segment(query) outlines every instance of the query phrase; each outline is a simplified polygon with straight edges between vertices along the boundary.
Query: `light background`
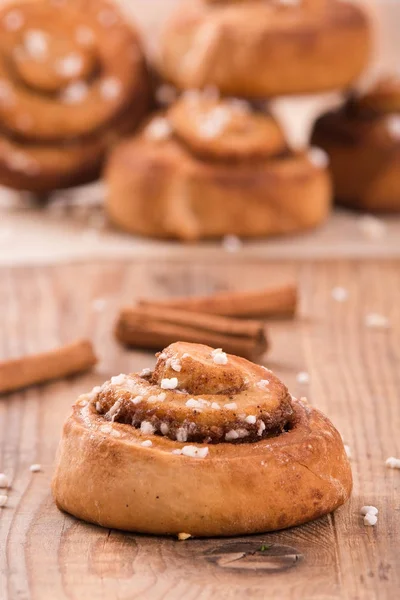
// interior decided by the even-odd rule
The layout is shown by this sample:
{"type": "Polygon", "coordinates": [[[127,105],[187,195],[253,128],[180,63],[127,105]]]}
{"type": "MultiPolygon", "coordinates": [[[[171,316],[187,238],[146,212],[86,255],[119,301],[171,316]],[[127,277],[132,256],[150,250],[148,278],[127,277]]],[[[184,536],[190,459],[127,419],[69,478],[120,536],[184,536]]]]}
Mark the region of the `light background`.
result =
{"type": "MultiPolygon", "coordinates": [[[[182,245],[174,242],[167,243],[128,236],[108,229],[104,224],[104,218],[100,209],[86,210],[80,204],[80,200],[98,203],[102,201],[104,189],[99,183],[82,189],[56,193],[48,210],[32,207],[28,196],[0,189],[0,264],[21,264],[76,260],[104,257],[160,256],[182,256],[182,245]],[[68,204],[67,210],[61,209],[65,199],[68,204]]],[[[360,226],[360,215],[336,210],[327,223],[316,231],[300,235],[268,240],[247,241],[240,252],[242,257],[281,258],[384,256],[400,256],[400,216],[383,219],[386,231],[382,239],[373,241],[367,237],[360,226]]],[[[376,38],[374,59],[363,82],[374,79],[377,73],[399,71],[400,41],[400,0],[358,0],[363,5],[369,7],[373,15],[376,38]]],[[[182,0],[117,0],[141,29],[147,46],[152,54],[156,51],[160,31],[168,14],[182,0]]],[[[323,98],[317,97],[298,100],[280,100],[278,109],[284,117],[289,115],[288,128],[293,141],[302,142],[313,119],[323,106],[336,100],[329,95],[323,98]]],[[[184,247],[185,256],[195,259],[197,255],[212,256],[221,251],[220,241],[184,247]]]]}

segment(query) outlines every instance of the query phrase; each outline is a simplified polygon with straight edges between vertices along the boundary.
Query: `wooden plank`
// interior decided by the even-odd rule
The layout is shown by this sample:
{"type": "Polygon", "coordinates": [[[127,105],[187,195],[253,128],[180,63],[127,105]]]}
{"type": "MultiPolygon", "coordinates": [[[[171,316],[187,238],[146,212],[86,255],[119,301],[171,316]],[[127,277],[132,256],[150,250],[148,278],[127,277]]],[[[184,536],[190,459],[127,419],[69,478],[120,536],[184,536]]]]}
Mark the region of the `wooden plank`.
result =
{"type": "Polygon", "coordinates": [[[102,360],[96,372],[0,398],[0,469],[12,477],[8,506],[0,511],[0,598],[6,600],[90,600],[173,599],[261,598],[298,599],[380,599],[396,597],[400,585],[399,518],[400,473],[384,467],[387,456],[400,456],[399,436],[400,418],[398,365],[400,354],[400,273],[398,261],[377,262],[301,261],[294,263],[188,263],[184,260],[154,261],[135,260],[131,263],[115,262],[49,267],[0,269],[0,358],[46,349],[83,335],[91,337],[102,360]],[[235,539],[176,541],[172,539],[126,534],[87,525],[59,512],[53,504],[49,488],[54,457],[63,422],[76,396],[114,373],[134,371],[153,364],[155,358],[146,352],[129,352],[115,344],[111,332],[118,307],[138,296],[161,296],[211,292],[218,289],[248,289],[297,277],[301,285],[301,316],[296,322],[277,322],[270,325],[273,348],[266,361],[297,395],[306,395],[332,418],[352,450],[355,487],[351,501],[331,516],[292,530],[235,539]],[[390,329],[382,331],[365,328],[365,314],[378,311],[390,319],[390,329]],[[379,522],[375,528],[365,528],[358,511],[365,503],[379,507],[379,522]],[[350,290],[348,302],[338,303],[331,298],[331,289],[338,284],[350,290]],[[296,373],[305,370],[310,374],[310,385],[296,383],[296,373]],[[31,474],[29,464],[42,463],[43,472],[31,474]],[[273,545],[261,554],[258,550],[262,544],[273,545]]]}

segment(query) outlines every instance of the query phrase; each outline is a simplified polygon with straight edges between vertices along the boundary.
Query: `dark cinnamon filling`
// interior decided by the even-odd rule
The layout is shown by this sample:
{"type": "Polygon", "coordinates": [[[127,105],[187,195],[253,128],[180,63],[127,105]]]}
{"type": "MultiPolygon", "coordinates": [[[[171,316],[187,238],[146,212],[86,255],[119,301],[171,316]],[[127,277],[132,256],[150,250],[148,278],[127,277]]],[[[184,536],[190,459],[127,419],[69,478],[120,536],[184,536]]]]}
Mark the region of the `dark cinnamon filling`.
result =
{"type": "MultiPolygon", "coordinates": [[[[132,403],[132,395],[128,392],[117,392],[112,387],[99,394],[95,402],[97,412],[107,420],[127,424],[142,430],[182,442],[191,442],[217,444],[222,442],[241,443],[255,442],[287,431],[292,427],[293,411],[290,394],[286,396],[275,411],[268,412],[257,406],[250,419],[240,410],[213,409],[212,407],[184,409],[183,415],[168,407],[168,402],[150,403],[144,399],[138,404],[132,403]]],[[[227,401],[228,404],[236,402],[233,394],[227,401]]],[[[190,399],[190,395],[185,394],[186,399],[190,399]]]]}

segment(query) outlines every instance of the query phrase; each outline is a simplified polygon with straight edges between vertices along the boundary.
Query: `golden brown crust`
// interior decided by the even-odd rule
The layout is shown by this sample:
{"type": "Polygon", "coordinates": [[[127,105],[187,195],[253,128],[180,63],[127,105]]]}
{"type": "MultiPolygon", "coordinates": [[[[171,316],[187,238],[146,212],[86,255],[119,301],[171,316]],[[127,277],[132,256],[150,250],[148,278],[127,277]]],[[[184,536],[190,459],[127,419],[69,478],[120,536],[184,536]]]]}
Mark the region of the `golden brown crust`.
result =
{"type": "MultiPolygon", "coordinates": [[[[178,125],[178,135],[174,134],[172,121],[163,116],[156,116],[139,136],[122,144],[111,154],[106,170],[108,193],[106,206],[110,220],[123,230],[149,236],[190,240],[232,234],[243,236],[263,236],[292,232],[313,227],[321,223],[329,213],[331,189],[325,162],[315,161],[315,154],[281,154],[280,129],[274,142],[266,141],[263,150],[266,156],[255,156],[264,142],[259,140],[253,123],[264,118],[269,130],[272,117],[253,116],[251,111],[240,116],[244,123],[249,122],[249,128],[242,127],[240,135],[244,140],[236,142],[236,149],[229,150],[230,132],[214,130],[212,136],[200,138],[193,112],[194,125],[183,132],[182,124],[178,125]]],[[[230,100],[219,101],[217,107],[229,111],[230,100]]]]}
{"type": "MultiPolygon", "coordinates": [[[[332,511],[348,499],[352,485],[351,470],[340,436],[328,419],[302,401],[291,399],[292,416],[287,430],[277,435],[250,442],[234,443],[228,440],[218,443],[189,445],[154,432],[148,423],[139,429],[129,424],[107,420],[96,410],[99,389],[79,398],[64,428],[53,485],[53,493],[59,508],[85,520],[109,527],[155,534],[175,534],[184,531],[196,536],[240,535],[279,529],[303,523],[332,511]]],[[[260,368],[230,356],[227,361],[244,376],[257,376],[260,368]]],[[[204,363],[204,352],[209,353],[210,348],[184,345],[203,365],[203,374],[210,374],[210,365],[204,363]]],[[[281,383],[274,379],[270,398],[278,397],[281,383]]],[[[224,379],[224,365],[219,365],[224,379]]],[[[239,433],[239,416],[235,426],[239,433]]]]}
{"type": "Polygon", "coordinates": [[[208,3],[203,0],[185,0],[171,20],[164,36],[160,65],[162,74],[180,89],[201,88],[207,85],[216,85],[223,94],[261,98],[285,94],[306,93],[346,87],[358,76],[366,64],[370,49],[370,37],[368,21],[362,9],[352,4],[335,0],[309,0],[292,7],[276,1],[255,0],[251,2],[236,2],[208,3]]]}
{"type": "Polygon", "coordinates": [[[343,205],[364,210],[388,212],[400,210],[400,112],[399,108],[400,88],[391,81],[381,84],[360,98],[352,98],[347,105],[342,109],[325,114],[316,123],[312,138],[313,142],[323,148],[329,155],[336,199],[343,205]]]}
{"type": "Polygon", "coordinates": [[[15,188],[41,192],[82,183],[97,177],[106,149],[122,135],[133,130],[146,111],[149,103],[149,85],[143,54],[136,32],[125,22],[115,6],[107,0],[73,0],[61,10],[52,0],[25,0],[4,6],[0,12],[0,127],[0,179],[2,183],[15,188]]]}

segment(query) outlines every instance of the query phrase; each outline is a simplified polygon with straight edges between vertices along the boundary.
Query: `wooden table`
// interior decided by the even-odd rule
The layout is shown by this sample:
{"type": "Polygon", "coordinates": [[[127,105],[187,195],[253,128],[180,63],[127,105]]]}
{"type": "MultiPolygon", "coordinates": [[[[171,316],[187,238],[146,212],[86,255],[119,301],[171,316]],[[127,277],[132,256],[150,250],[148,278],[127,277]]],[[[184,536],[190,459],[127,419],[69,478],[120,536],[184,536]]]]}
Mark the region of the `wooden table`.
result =
{"type": "MultiPolygon", "coordinates": [[[[180,246],[156,244],[107,235],[97,238],[63,215],[56,224],[53,216],[37,214],[0,216],[0,359],[47,349],[81,336],[92,337],[102,361],[92,374],[0,398],[0,469],[13,479],[6,508],[0,509],[0,600],[145,600],[275,598],[280,600],[395,599],[400,593],[400,472],[386,469],[385,458],[400,455],[400,366],[400,256],[398,220],[389,224],[388,234],[381,242],[363,242],[356,222],[338,215],[316,236],[247,244],[241,255],[227,256],[214,243],[201,251],[191,247],[184,254],[180,246]],[[354,491],[351,501],[335,514],[299,528],[262,536],[233,539],[179,541],[110,531],[84,524],[56,510],[50,492],[52,466],[63,422],[75,397],[115,373],[139,370],[152,364],[155,358],[146,353],[123,351],[113,340],[111,330],[118,307],[139,295],[167,295],[253,287],[296,277],[301,282],[302,314],[296,322],[270,324],[272,348],[265,362],[282,376],[294,394],[305,395],[333,419],[353,453],[354,491]],[[364,319],[369,312],[380,312],[389,317],[391,325],[385,332],[366,329],[364,319]],[[359,508],[366,503],[379,507],[379,522],[375,528],[364,527],[359,508]],[[339,305],[332,300],[331,289],[340,284],[350,291],[349,301],[339,305]],[[303,370],[310,373],[310,386],[296,384],[296,373],[303,370]],[[39,266],[46,258],[63,260],[62,266],[39,266]],[[28,468],[33,463],[42,463],[42,472],[32,474],[28,468]],[[92,255],[102,262],[72,264],[70,260],[86,261],[92,255]],[[95,299],[105,299],[105,310],[99,311],[95,299]],[[244,555],[232,563],[229,554],[244,555]],[[118,260],[107,262],[107,257],[118,255],[118,260]]],[[[119,0],[141,26],[152,52],[161,20],[176,0],[119,0]]],[[[390,63],[381,50],[380,62],[390,63]]]]}
{"type": "Polygon", "coordinates": [[[398,259],[377,261],[308,260],[267,262],[216,255],[214,260],[192,262],[177,258],[60,265],[0,268],[0,357],[9,357],[50,348],[81,336],[91,337],[102,360],[94,373],[0,398],[0,469],[13,479],[7,506],[0,510],[0,600],[131,600],[251,598],[302,599],[395,599],[400,589],[400,471],[386,468],[385,458],[400,455],[400,375],[400,265],[398,259]],[[153,364],[155,357],[145,352],[126,352],[113,341],[112,326],[118,307],[139,295],[157,296],[254,287],[295,279],[301,284],[301,314],[295,322],[276,322],[269,325],[272,348],[265,362],[281,376],[295,395],[304,395],[331,417],[351,449],[355,488],[351,500],[334,514],[304,526],[280,532],[237,539],[195,540],[185,541],[122,533],[88,525],[56,510],[50,491],[53,462],[63,422],[76,396],[116,373],[134,371],[153,364]],[[378,312],[390,318],[390,328],[382,331],[365,327],[365,314],[378,312]],[[366,503],[380,508],[377,527],[365,527],[359,510],[366,503]],[[349,290],[348,302],[334,302],[330,290],[339,284],[349,290]],[[296,383],[297,372],[306,370],[310,375],[310,385],[296,383]],[[43,471],[31,474],[29,465],[40,462],[43,471]],[[243,554],[239,560],[229,562],[232,554],[243,554]]]}

